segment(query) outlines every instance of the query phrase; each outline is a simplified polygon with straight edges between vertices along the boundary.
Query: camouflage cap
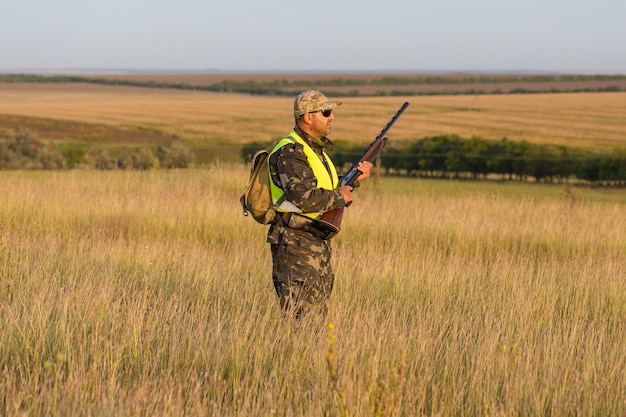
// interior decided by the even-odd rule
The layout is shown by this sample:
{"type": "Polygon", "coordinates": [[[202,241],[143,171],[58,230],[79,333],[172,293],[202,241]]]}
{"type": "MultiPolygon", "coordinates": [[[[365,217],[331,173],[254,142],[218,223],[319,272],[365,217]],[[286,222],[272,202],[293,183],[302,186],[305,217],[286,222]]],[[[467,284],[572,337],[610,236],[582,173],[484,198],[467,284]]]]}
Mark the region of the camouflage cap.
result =
{"type": "Polygon", "coordinates": [[[342,104],[342,101],[329,101],[325,95],[319,91],[315,90],[308,90],[299,94],[294,101],[294,117],[298,117],[306,113],[323,110],[332,109],[342,104]]]}

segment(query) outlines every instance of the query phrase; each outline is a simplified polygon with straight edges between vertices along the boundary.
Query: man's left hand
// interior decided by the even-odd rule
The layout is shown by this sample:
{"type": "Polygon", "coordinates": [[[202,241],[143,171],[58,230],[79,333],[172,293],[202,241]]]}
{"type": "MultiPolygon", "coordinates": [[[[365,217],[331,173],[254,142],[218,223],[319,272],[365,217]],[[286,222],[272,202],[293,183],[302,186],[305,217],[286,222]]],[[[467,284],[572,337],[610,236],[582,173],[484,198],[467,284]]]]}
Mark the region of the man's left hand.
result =
{"type": "Polygon", "coordinates": [[[357,164],[357,169],[362,173],[355,181],[357,184],[362,181],[370,177],[371,171],[373,165],[371,162],[367,161],[363,161],[357,164]]]}

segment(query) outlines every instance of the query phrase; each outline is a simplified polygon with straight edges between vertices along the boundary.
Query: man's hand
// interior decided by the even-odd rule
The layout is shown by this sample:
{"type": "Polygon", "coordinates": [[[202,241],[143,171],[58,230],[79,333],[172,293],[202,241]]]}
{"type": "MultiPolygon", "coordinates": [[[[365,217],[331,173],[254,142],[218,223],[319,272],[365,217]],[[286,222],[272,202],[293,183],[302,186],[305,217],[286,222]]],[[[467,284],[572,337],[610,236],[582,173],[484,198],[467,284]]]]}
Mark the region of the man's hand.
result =
{"type": "Polygon", "coordinates": [[[362,173],[355,181],[357,184],[362,181],[370,177],[371,171],[371,169],[373,165],[371,162],[367,161],[362,161],[357,164],[357,169],[362,173]]]}
{"type": "MultiPolygon", "coordinates": [[[[364,180],[369,177],[371,173],[372,163],[368,161],[362,161],[357,164],[357,168],[361,173],[355,181],[357,187],[359,182],[364,180]]],[[[346,207],[350,205],[353,201],[352,194],[354,187],[346,185],[338,187],[338,189],[342,195],[346,204],[346,207]]]]}
{"type": "Polygon", "coordinates": [[[353,187],[346,185],[337,188],[341,193],[343,197],[346,204],[345,205],[346,207],[350,205],[352,202],[352,196],[351,192],[353,189],[353,187]]]}

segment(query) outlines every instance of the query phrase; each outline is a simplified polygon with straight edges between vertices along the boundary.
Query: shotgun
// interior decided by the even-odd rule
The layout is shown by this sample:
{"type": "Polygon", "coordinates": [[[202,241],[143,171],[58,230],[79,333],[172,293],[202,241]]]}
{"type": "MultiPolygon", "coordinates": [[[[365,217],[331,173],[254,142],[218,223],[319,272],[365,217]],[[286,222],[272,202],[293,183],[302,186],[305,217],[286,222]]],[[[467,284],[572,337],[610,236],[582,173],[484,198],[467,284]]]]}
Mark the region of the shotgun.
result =
{"type": "MultiPolygon", "coordinates": [[[[359,163],[364,161],[373,162],[383,149],[387,141],[385,134],[397,120],[410,104],[405,102],[387,124],[370,144],[360,157],[354,161],[351,167],[342,178],[340,182],[340,186],[348,185],[354,187],[356,179],[363,173],[356,168],[359,163]]],[[[345,207],[340,207],[324,213],[319,221],[319,226],[330,234],[328,238],[334,237],[339,232],[345,207]]]]}

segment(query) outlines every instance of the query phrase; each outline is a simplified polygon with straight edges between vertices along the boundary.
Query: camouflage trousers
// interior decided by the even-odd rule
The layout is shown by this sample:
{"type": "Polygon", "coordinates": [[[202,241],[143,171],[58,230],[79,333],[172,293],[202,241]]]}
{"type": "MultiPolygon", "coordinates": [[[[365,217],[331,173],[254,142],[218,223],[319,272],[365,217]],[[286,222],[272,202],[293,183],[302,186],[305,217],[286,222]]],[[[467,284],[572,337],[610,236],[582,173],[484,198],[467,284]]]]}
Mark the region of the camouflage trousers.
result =
{"type": "Polygon", "coordinates": [[[279,298],[281,307],[286,312],[298,318],[305,312],[315,310],[323,314],[327,311],[327,304],[334,284],[334,275],[331,264],[331,252],[330,241],[320,239],[304,231],[299,230],[295,237],[292,232],[289,239],[280,239],[281,243],[271,244],[271,249],[273,264],[272,276],[274,287],[279,298]]]}

